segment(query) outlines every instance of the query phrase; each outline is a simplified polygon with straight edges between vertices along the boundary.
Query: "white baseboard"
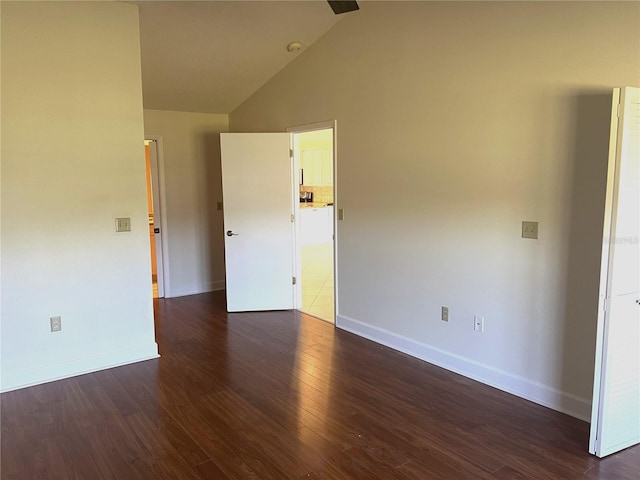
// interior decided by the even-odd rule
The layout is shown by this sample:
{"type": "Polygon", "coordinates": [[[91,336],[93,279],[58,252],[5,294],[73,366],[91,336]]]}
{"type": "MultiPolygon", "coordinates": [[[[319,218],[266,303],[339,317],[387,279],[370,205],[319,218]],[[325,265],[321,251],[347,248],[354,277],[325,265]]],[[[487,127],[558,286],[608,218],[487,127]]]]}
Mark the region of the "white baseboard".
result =
{"type": "Polygon", "coordinates": [[[207,284],[194,285],[178,288],[171,288],[170,292],[170,296],[166,296],[165,298],[172,298],[205,293],[213,291],[224,290],[226,286],[225,280],[221,280],[219,281],[214,281],[206,283],[207,284]]]}
{"type": "Polygon", "coordinates": [[[224,290],[226,289],[226,281],[224,280],[220,280],[220,281],[209,282],[209,291],[213,291],[224,290]]]}
{"type": "Polygon", "coordinates": [[[475,361],[399,335],[384,329],[366,324],[362,322],[343,315],[337,315],[336,322],[337,327],[417,358],[501,390],[588,422],[590,421],[591,405],[590,401],[525,378],[475,361]]]}
{"type": "Polygon", "coordinates": [[[124,365],[159,357],[157,344],[152,341],[151,343],[110,351],[86,357],[76,358],[68,361],[32,368],[3,373],[1,379],[0,392],[6,392],[66,378],[124,365]]]}

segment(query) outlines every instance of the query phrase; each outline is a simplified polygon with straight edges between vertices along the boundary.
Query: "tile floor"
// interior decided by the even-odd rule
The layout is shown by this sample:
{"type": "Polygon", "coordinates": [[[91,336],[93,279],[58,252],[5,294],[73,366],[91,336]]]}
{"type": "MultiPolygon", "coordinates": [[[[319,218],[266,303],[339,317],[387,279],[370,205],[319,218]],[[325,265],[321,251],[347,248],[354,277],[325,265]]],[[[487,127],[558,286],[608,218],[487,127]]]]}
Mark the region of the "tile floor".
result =
{"type": "Polygon", "coordinates": [[[333,259],[333,243],[313,245],[303,246],[301,251],[302,261],[302,306],[301,311],[329,322],[334,323],[334,290],[333,259]]]}

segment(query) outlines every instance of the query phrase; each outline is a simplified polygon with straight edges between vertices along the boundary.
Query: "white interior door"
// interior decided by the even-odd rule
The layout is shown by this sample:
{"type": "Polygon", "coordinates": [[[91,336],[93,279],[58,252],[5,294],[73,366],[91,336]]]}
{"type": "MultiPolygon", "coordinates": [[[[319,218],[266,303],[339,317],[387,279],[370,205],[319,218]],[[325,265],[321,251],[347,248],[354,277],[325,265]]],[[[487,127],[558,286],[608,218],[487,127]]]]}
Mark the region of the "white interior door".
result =
{"type": "Polygon", "coordinates": [[[231,312],[244,311],[292,309],[294,300],[293,274],[292,169],[290,154],[290,133],[221,133],[221,153],[224,211],[227,310],[231,312]]]}
{"type": "Polygon", "coordinates": [[[591,428],[590,452],[601,458],[640,442],[640,247],[638,243],[640,234],[640,89],[636,88],[614,89],[610,152],[600,290],[600,303],[591,428]]]}

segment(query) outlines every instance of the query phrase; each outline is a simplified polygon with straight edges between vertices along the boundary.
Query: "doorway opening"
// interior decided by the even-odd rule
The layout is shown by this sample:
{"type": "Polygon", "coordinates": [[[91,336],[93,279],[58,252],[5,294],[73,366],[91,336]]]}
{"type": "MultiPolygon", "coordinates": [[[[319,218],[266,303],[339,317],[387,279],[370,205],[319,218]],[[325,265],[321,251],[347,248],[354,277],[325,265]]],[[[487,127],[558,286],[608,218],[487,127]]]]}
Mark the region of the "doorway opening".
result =
{"type": "Polygon", "coordinates": [[[149,239],[151,263],[151,274],[152,292],[153,298],[165,298],[164,254],[162,228],[162,221],[160,195],[161,190],[160,177],[158,139],[145,139],[144,145],[145,153],[147,192],[149,239]]]}
{"type": "Polygon", "coordinates": [[[336,300],[335,275],[335,218],[334,213],[335,193],[335,162],[334,121],[288,129],[292,134],[292,142],[294,161],[294,199],[296,206],[296,219],[295,263],[297,272],[296,279],[296,309],[331,323],[335,323],[336,300]]]}

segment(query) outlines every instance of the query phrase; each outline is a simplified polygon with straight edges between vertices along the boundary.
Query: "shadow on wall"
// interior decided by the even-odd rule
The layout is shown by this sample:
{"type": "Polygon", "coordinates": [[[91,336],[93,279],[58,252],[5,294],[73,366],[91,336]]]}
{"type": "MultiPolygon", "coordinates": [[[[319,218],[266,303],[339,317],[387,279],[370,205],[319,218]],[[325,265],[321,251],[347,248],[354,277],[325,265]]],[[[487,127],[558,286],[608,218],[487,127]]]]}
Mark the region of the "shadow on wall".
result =
{"type": "Polygon", "coordinates": [[[200,188],[199,196],[203,206],[202,218],[200,235],[202,235],[204,240],[201,244],[207,250],[200,252],[200,258],[206,262],[206,267],[203,271],[208,272],[211,278],[201,279],[211,283],[214,289],[219,288],[219,283],[225,281],[224,258],[223,212],[217,210],[217,202],[222,201],[222,187],[220,147],[220,133],[205,132],[200,135],[197,142],[198,148],[202,150],[198,156],[204,160],[199,167],[203,170],[198,172],[201,178],[198,184],[200,188]]]}
{"type": "Polygon", "coordinates": [[[612,92],[602,91],[580,94],[570,99],[572,103],[574,136],[572,165],[573,169],[568,220],[569,233],[567,249],[567,274],[565,292],[563,355],[561,378],[563,391],[577,392],[579,396],[590,400],[592,395],[600,268],[608,156],[612,92]],[[581,391],[585,386],[592,386],[590,391],[581,391]]]}

